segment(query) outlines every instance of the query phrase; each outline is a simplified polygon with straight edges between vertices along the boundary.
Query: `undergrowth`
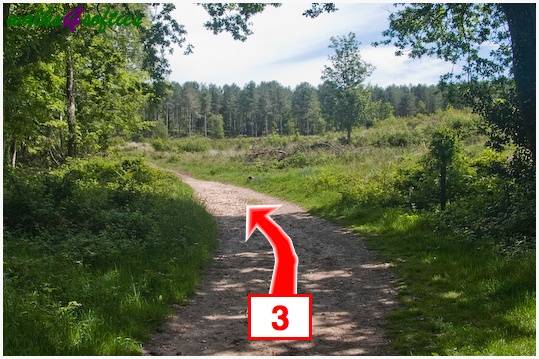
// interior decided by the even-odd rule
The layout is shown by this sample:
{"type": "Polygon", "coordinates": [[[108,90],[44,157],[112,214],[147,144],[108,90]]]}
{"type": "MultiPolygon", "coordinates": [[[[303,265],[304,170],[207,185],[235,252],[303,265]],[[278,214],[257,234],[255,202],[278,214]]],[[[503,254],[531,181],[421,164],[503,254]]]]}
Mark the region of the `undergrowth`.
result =
{"type": "Polygon", "coordinates": [[[4,168],[4,355],[111,355],[140,354],[142,342],[168,312],[171,303],[181,303],[192,293],[202,265],[209,259],[215,243],[216,226],[211,216],[194,200],[190,189],[176,178],[149,167],[139,160],[90,159],[75,161],[54,171],[4,168]]]}
{"type": "MultiPolygon", "coordinates": [[[[390,316],[387,328],[396,351],[401,354],[428,355],[535,355],[535,185],[533,179],[519,177],[511,173],[513,153],[510,147],[500,153],[484,147],[485,137],[481,134],[478,117],[466,111],[449,110],[426,116],[390,119],[376,123],[372,128],[354,130],[351,146],[339,144],[339,134],[303,137],[277,136],[255,139],[229,139],[207,142],[207,149],[196,153],[175,150],[171,153],[164,150],[151,152],[127,151],[129,155],[146,157],[163,167],[183,170],[200,178],[218,180],[252,188],[302,205],[314,213],[351,227],[367,240],[369,245],[392,263],[400,279],[399,294],[400,307],[390,316]],[[431,139],[440,128],[456,134],[455,157],[448,168],[446,209],[442,212],[438,201],[439,174],[432,164],[431,139]]],[[[198,139],[172,139],[165,143],[174,148],[198,139]]]]}

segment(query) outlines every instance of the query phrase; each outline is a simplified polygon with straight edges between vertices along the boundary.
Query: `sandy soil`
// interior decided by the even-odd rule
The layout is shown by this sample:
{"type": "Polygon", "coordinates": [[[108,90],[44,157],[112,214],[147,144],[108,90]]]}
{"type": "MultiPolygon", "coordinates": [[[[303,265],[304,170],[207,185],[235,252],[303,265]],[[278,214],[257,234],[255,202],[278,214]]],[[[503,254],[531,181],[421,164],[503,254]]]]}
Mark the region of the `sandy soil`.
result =
{"type": "Polygon", "coordinates": [[[387,263],[380,261],[365,245],[364,241],[342,228],[327,221],[311,216],[302,208],[251,190],[214,182],[204,181],[178,174],[184,182],[193,187],[199,199],[216,218],[219,226],[219,247],[212,262],[207,268],[195,296],[184,306],[175,306],[175,313],[164,323],[144,346],[144,353],[150,355],[372,355],[391,354],[388,340],[383,331],[384,317],[395,305],[394,279],[387,263]],[[268,293],[274,261],[270,245],[258,230],[248,242],[243,242],[245,230],[245,204],[283,204],[272,216],[292,238],[299,259],[298,282],[298,293],[313,293],[313,340],[309,342],[301,341],[247,341],[247,292],[268,293]]]}

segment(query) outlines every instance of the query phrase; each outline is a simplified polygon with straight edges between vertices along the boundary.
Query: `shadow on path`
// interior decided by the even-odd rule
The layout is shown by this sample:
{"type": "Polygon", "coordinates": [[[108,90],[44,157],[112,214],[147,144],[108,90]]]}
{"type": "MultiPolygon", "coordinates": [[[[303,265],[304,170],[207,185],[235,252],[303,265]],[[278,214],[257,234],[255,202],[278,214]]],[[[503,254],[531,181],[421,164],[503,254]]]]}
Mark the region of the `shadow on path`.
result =
{"type": "Polygon", "coordinates": [[[205,271],[204,276],[195,296],[185,306],[176,306],[175,314],[165,323],[144,347],[145,354],[160,355],[371,355],[389,354],[388,341],[383,332],[384,317],[395,304],[394,278],[388,269],[389,265],[378,260],[361,239],[332,223],[309,215],[297,206],[286,204],[272,216],[293,240],[299,259],[298,282],[298,293],[313,293],[313,340],[309,342],[301,341],[247,341],[247,292],[268,293],[274,262],[272,250],[267,240],[257,231],[248,242],[243,242],[245,231],[245,204],[274,204],[283,202],[247,189],[220,184],[232,192],[233,202],[208,191],[210,182],[193,180],[195,189],[208,208],[216,217],[219,227],[219,246],[212,262],[205,271]]]}

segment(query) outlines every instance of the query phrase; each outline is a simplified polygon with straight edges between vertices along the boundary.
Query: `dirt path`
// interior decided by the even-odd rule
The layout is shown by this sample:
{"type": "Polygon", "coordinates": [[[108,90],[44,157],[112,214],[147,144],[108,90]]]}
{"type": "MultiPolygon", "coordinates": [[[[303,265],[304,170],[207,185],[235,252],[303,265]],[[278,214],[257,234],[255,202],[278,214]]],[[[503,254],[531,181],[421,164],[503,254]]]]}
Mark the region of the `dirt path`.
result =
{"type": "Polygon", "coordinates": [[[394,298],[393,278],[386,263],[380,262],[358,237],[329,222],[309,215],[302,208],[251,190],[209,181],[203,181],[179,174],[183,181],[193,187],[198,197],[216,218],[219,226],[219,247],[212,262],[205,272],[205,276],[195,295],[186,306],[176,306],[176,312],[157,332],[144,347],[144,353],[154,355],[333,355],[390,354],[387,340],[382,329],[384,315],[395,305],[394,298]],[[245,204],[284,204],[272,217],[284,228],[293,240],[299,258],[298,293],[313,293],[313,338],[312,342],[290,341],[253,342],[247,340],[247,326],[246,309],[248,292],[267,293],[271,279],[273,264],[273,254],[267,241],[257,231],[247,243],[243,242],[245,227],[245,204]]]}

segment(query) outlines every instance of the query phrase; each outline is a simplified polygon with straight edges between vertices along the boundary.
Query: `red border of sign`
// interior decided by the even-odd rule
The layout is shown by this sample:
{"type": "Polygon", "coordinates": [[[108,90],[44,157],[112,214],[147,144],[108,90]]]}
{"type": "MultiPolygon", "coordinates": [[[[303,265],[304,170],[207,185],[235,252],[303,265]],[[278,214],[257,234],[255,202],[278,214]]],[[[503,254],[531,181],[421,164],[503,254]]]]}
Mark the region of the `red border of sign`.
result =
{"type": "Polygon", "coordinates": [[[247,297],[248,299],[248,340],[253,341],[276,340],[291,340],[312,341],[312,306],[313,298],[312,293],[307,293],[292,295],[274,295],[265,293],[265,294],[248,293],[247,297]],[[309,337],[252,337],[251,334],[251,315],[250,317],[251,309],[251,297],[309,297],[309,337]]]}

